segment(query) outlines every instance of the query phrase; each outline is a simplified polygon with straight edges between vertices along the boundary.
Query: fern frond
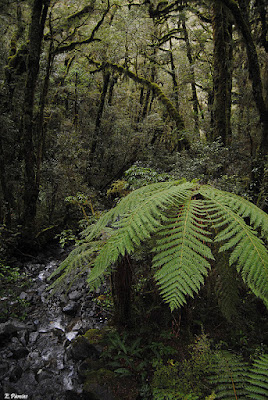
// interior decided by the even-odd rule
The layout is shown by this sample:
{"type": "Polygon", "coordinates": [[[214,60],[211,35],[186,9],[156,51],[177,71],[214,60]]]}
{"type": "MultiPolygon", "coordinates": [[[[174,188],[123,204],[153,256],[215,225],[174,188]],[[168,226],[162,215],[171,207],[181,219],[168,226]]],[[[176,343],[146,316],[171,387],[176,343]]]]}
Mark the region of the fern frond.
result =
{"type": "Polygon", "coordinates": [[[115,234],[108,240],[101,250],[95,261],[94,266],[89,278],[89,282],[93,282],[96,279],[111,265],[118,260],[120,256],[133,253],[137,247],[159,231],[165,218],[163,210],[175,204],[179,205],[184,203],[186,198],[191,195],[192,184],[187,183],[178,185],[172,185],[164,183],[151,185],[153,190],[148,190],[148,185],[145,190],[137,190],[140,194],[139,200],[136,204],[137,199],[130,195],[122,199],[116,208],[113,215],[119,217],[120,215],[120,220],[113,225],[116,230],[115,234]]]}
{"type": "MultiPolygon", "coordinates": [[[[108,268],[112,266],[122,256],[132,253],[153,238],[154,246],[153,267],[156,271],[155,278],[159,286],[161,294],[172,310],[184,304],[188,296],[192,296],[199,291],[210,268],[210,260],[214,259],[210,247],[212,232],[216,243],[221,243],[220,251],[229,256],[229,268],[235,263],[236,269],[250,289],[268,305],[268,253],[263,241],[257,237],[258,229],[266,236],[268,229],[268,216],[251,203],[239,197],[208,186],[199,186],[195,183],[176,181],[174,182],[160,182],[141,187],[123,198],[116,206],[101,217],[97,223],[84,231],[84,243],[73,251],[52,276],[62,273],[55,283],[57,285],[70,275],[75,278],[79,271],[91,270],[88,279],[89,284],[94,287],[108,268]],[[107,227],[110,232],[106,235],[107,227]]],[[[232,274],[231,269],[222,272],[221,288],[222,292],[232,274]]]]}
{"type": "Polygon", "coordinates": [[[248,365],[243,361],[242,357],[237,356],[227,351],[221,351],[216,354],[212,368],[212,373],[209,380],[215,387],[216,397],[218,399],[232,400],[235,399],[241,399],[241,400],[246,398],[246,389],[245,391],[246,378],[248,370],[248,365]]]}
{"type": "Polygon", "coordinates": [[[264,400],[268,399],[268,354],[262,356],[257,360],[254,363],[248,375],[248,384],[245,389],[249,392],[247,397],[253,400],[264,400]]]}
{"type": "Polygon", "coordinates": [[[241,274],[242,278],[255,295],[259,297],[267,304],[268,298],[268,252],[262,240],[258,238],[256,233],[245,221],[239,214],[235,213],[229,206],[228,194],[226,197],[224,193],[210,188],[202,190],[202,194],[210,197],[210,200],[214,201],[215,205],[220,210],[213,215],[219,215],[219,221],[215,224],[215,228],[224,227],[215,238],[215,242],[225,242],[220,248],[219,252],[231,251],[229,262],[230,265],[236,264],[237,271],[241,274]]]}
{"type": "Polygon", "coordinates": [[[208,260],[214,258],[209,247],[205,243],[212,242],[209,238],[209,233],[202,217],[204,213],[204,205],[202,201],[189,199],[184,205],[180,207],[176,214],[172,213],[163,229],[160,231],[156,246],[153,250],[155,254],[153,261],[154,268],[161,269],[154,275],[160,287],[160,291],[164,299],[170,306],[172,311],[186,302],[186,295],[193,296],[204,282],[204,276],[206,276],[210,267],[208,260]]]}
{"type": "Polygon", "coordinates": [[[156,199],[160,196],[164,205],[165,201],[172,200],[172,195],[176,196],[177,188],[179,188],[178,192],[181,193],[190,189],[194,186],[192,183],[185,182],[183,185],[179,180],[178,182],[160,182],[148,185],[135,190],[120,200],[120,201],[117,205],[102,216],[93,227],[90,227],[84,231],[83,235],[87,241],[90,241],[97,237],[103,228],[109,224],[113,224],[117,220],[120,218],[136,209],[136,207],[140,208],[144,201],[156,199]],[[163,192],[163,197],[167,193],[166,199],[161,197],[163,192]],[[169,194],[169,189],[175,189],[175,191],[171,191],[169,194]]]}
{"type": "Polygon", "coordinates": [[[228,192],[222,191],[205,185],[201,188],[200,192],[206,197],[208,196],[217,199],[218,202],[229,207],[230,209],[243,218],[248,218],[251,226],[255,229],[260,228],[263,238],[267,240],[268,238],[268,216],[265,212],[255,205],[249,201],[235,194],[228,192]]]}
{"type": "Polygon", "coordinates": [[[228,264],[228,260],[225,254],[221,254],[219,258],[217,256],[217,261],[215,267],[214,273],[215,279],[215,289],[218,302],[221,311],[225,318],[230,322],[237,314],[237,306],[239,302],[239,287],[235,269],[230,267],[228,264]]]}
{"type": "Polygon", "coordinates": [[[86,272],[90,273],[90,266],[92,266],[97,253],[103,244],[103,242],[99,241],[98,242],[88,243],[84,243],[79,246],[75,248],[70,252],[68,256],[50,276],[49,279],[50,280],[56,276],[61,275],[49,286],[48,290],[53,289],[53,293],[55,292],[60,288],[61,290],[66,287],[71,285],[79,278],[82,273],[86,272]]]}

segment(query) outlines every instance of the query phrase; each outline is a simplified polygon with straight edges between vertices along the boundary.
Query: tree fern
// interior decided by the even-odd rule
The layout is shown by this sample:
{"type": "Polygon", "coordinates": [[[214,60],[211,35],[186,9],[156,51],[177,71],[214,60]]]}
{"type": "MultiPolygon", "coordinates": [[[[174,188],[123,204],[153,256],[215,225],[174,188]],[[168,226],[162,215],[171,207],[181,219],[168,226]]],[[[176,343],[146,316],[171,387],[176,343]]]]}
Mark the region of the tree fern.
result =
{"type": "Polygon", "coordinates": [[[266,354],[257,359],[254,363],[252,367],[249,372],[247,382],[249,383],[246,387],[248,393],[247,397],[253,400],[268,400],[268,355],[266,354]]]}
{"type": "Polygon", "coordinates": [[[211,384],[214,386],[216,394],[216,399],[232,400],[237,399],[241,400],[245,400],[247,393],[245,389],[248,369],[248,365],[243,361],[242,357],[238,356],[227,351],[219,351],[215,356],[211,374],[210,379],[211,384]]]}
{"type": "Polygon", "coordinates": [[[229,322],[235,317],[237,317],[237,306],[239,303],[239,286],[237,273],[235,269],[228,265],[228,259],[225,254],[221,254],[217,259],[217,261],[214,266],[213,279],[214,288],[217,298],[220,310],[224,316],[229,322]]]}
{"type": "Polygon", "coordinates": [[[267,251],[262,240],[257,237],[257,232],[246,223],[242,216],[249,216],[251,221],[255,228],[260,227],[264,234],[267,230],[268,220],[267,214],[260,210],[255,206],[241,198],[241,202],[239,202],[239,197],[230,195],[220,191],[206,187],[200,193],[210,197],[218,208],[219,219],[214,226],[215,229],[222,228],[222,229],[215,238],[215,242],[226,242],[219,249],[220,252],[232,249],[229,261],[230,265],[235,264],[245,283],[248,285],[255,295],[261,298],[266,302],[268,298],[268,262],[267,251]],[[255,219],[254,215],[254,211],[258,215],[255,219]]]}
{"type": "Polygon", "coordinates": [[[160,270],[155,274],[156,279],[159,284],[161,293],[165,301],[168,302],[172,310],[182,305],[186,300],[187,295],[193,296],[204,282],[204,278],[210,268],[210,264],[208,260],[214,258],[209,247],[206,243],[212,242],[209,236],[210,232],[206,230],[207,224],[204,218],[204,210],[206,207],[202,201],[189,198],[184,204],[172,211],[164,226],[160,231],[156,246],[153,250],[155,254],[153,261],[153,267],[160,270]]]}
{"type": "Polygon", "coordinates": [[[260,228],[263,237],[267,239],[268,233],[267,214],[262,210],[255,205],[244,198],[235,194],[224,191],[218,190],[209,186],[205,185],[199,191],[206,197],[211,197],[215,199],[222,204],[225,204],[237,214],[244,218],[248,217],[250,220],[250,225],[255,229],[260,228]]]}
{"type": "Polygon", "coordinates": [[[235,399],[244,400],[248,399],[255,400],[266,400],[268,397],[268,355],[264,354],[254,361],[253,365],[251,366],[243,360],[241,356],[236,355],[228,351],[219,351],[214,356],[214,360],[212,364],[212,371],[209,379],[212,385],[214,386],[216,394],[216,399],[235,399]]]}
{"type": "MultiPolygon", "coordinates": [[[[101,275],[112,263],[116,262],[120,255],[124,256],[126,253],[131,254],[139,246],[153,235],[157,233],[162,226],[163,221],[167,218],[163,210],[167,209],[173,204],[183,204],[191,192],[192,184],[186,183],[171,185],[168,181],[167,183],[153,184],[135,191],[121,201],[116,208],[111,214],[111,219],[120,218],[118,222],[114,223],[113,226],[117,231],[103,247],[95,261],[94,268],[89,277],[89,282],[93,281],[101,275]],[[152,186],[152,191],[149,191],[149,186],[152,186]]],[[[96,226],[96,230],[103,226],[103,222],[101,220],[98,226],[96,226]]]]}
{"type": "Polygon", "coordinates": [[[49,280],[53,279],[56,276],[61,275],[50,285],[49,289],[53,289],[54,293],[59,287],[62,289],[72,285],[83,273],[88,272],[94,261],[94,256],[100,249],[103,244],[103,241],[96,241],[92,243],[83,243],[78,247],[76,247],[60,265],[54,272],[50,275],[49,280]]]}
{"type": "Polygon", "coordinates": [[[255,294],[268,304],[268,254],[263,240],[267,240],[268,215],[244,199],[208,186],[200,186],[192,182],[175,181],[155,183],[136,190],[125,197],[112,209],[102,216],[98,222],[83,232],[85,244],[74,250],[56,273],[61,271],[65,274],[75,268],[83,267],[88,264],[89,274],[88,281],[90,285],[99,281],[100,277],[124,255],[133,253],[145,243],[153,243],[153,268],[155,272],[155,278],[159,286],[161,294],[172,310],[180,306],[187,301],[187,296],[194,296],[203,284],[211,266],[211,262],[214,258],[211,248],[219,247],[219,251],[229,256],[229,265],[226,270],[234,265],[244,281],[255,294]],[[110,227],[111,235],[102,235],[106,227],[110,227]]]}

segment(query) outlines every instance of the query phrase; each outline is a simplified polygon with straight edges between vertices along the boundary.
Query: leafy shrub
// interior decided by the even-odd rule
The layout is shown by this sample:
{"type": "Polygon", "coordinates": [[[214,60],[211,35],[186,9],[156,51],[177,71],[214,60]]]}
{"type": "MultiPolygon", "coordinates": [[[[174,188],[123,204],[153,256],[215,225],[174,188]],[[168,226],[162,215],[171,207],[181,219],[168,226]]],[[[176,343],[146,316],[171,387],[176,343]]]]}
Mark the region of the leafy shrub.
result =
{"type": "Polygon", "coordinates": [[[268,355],[264,354],[258,357],[254,361],[252,366],[239,355],[226,351],[217,351],[214,356],[214,360],[212,368],[213,372],[210,377],[210,381],[213,385],[218,399],[239,399],[264,400],[268,398],[268,389],[267,385],[268,379],[268,355]]]}
{"type": "Polygon", "coordinates": [[[194,344],[190,346],[189,357],[181,362],[169,360],[165,365],[161,359],[155,365],[156,368],[154,373],[152,382],[153,394],[153,398],[157,400],[175,399],[182,400],[202,400],[211,393],[210,386],[208,383],[208,378],[213,358],[213,354],[210,346],[210,342],[206,335],[202,335],[197,338],[194,344]]]}
{"type": "Polygon", "coordinates": [[[22,290],[29,285],[29,282],[25,275],[21,273],[20,269],[17,267],[11,267],[7,265],[2,261],[0,263],[0,294],[1,306],[2,310],[0,320],[4,321],[11,317],[23,319],[27,316],[27,309],[29,305],[28,301],[20,298],[19,295],[22,290]]]}
{"type": "Polygon", "coordinates": [[[125,176],[126,180],[132,189],[136,189],[147,185],[152,183],[163,182],[171,179],[173,177],[166,173],[162,173],[152,168],[142,166],[141,164],[137,163],[131,166],[126,172],[125,170],[125,176]]]}

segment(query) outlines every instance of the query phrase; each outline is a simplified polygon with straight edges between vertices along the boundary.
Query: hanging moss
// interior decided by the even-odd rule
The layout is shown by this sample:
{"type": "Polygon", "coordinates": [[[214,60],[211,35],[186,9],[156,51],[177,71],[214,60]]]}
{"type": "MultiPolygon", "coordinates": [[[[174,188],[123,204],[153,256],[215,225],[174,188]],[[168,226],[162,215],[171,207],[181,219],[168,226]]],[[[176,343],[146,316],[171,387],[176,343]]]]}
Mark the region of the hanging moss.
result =
{"type": "Polygon", "coordinates": [[[28,52],[28,48],[26,44],[23,44],[14,54],[14,47],[12,50],[9,57],[8,58],[8,63],[7,67],[8,69],[12,69],[17,75],[21,75],[24,72],[26,72],[26,60],[28,52]]]}

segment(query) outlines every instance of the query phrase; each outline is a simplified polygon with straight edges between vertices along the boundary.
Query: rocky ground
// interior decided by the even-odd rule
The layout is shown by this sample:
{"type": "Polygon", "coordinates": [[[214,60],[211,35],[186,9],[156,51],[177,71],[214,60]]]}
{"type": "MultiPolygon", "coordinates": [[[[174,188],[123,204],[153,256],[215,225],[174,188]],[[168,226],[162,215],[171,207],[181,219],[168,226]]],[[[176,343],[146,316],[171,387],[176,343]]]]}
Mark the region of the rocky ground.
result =
{"type": "MultiPolygon", "coordinates": [[[[64,255],[58,248],[49,254],[44,254],[30,262],[24,263],[21,267],[31,281],[30,285],[20,293],[19,297],[29,304],[26,317],[23,321],[17,318],[9,318],[0,324],[0,399],[24,398],[38,400],[63,400],[99,398],[108,400],[114,398],[101,386],[96,387],[96,395],[83,392],[81,373],[85,359],[98,359],[100,349],[85,341],[77,343],[77,338],[84,334],[89,329],[102,329],[106,322],[106,316],[93,299],[93,295],[88,293],[88,289],[83,278],[72,289],[68,294],[63,292],[50,297],[47,289],[49,285],[48,278],[59,264],[64,255]]],[[[101,291],[106,290],[104,285],[101,291]]]]}

